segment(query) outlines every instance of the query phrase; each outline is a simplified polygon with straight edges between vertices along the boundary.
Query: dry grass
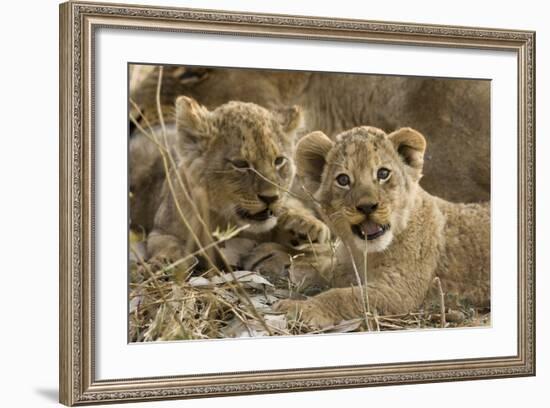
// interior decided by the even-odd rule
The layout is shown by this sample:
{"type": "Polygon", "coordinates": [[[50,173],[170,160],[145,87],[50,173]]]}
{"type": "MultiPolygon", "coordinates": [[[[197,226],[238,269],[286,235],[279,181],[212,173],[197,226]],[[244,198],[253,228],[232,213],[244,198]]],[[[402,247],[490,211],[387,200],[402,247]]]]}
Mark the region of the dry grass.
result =
{"type": "MultiPolygon", "coordinates": [[[[206,201],[193,199],[194,192],[188,190],[186,176],[176,172],[178,178],[166,177],[175,202],[175,189],[181,189],[193,207],[194,216],[199,222],[198,228],[203,234],[192,234],[190,241],[197,249],[184,258],[170,264],[155,268],[145,262],[145,237],[137,231],[130,231],[130,280],[129,313],[130,341],[134,342],[265,336],[270,335],[292,335],[360,331],[374,331],[452,327],[467,327],[485,325],[490,323],[490,313],[481,313],[465,306],[451,311],[440,301],[422,310],[404,315],[378,316],[370,310],[367,291],[354,264],[358,285],[364,293],[364,317],[348,321],[320,330],[309,327],[299,316],[290,320],[284,315],[273,311],[272,306],[276,300],[302,296],[288,279],[282,278],[272,282],[266,277],[254,272],[233,270],[228,260],[231,256],[222,244],[237,235],[240,230],[213,231],[206,218],[207,208],[198,207],[206,201]],[[223,267],[213,267],[200,273],[192,261],[196,255],[201,255],[215,265],[211,257],[213,251],[221,256],[223,267]]],[[[139,123],[133,118],[134,123],[158,148],[162,158],[165,173],[170,175],[177,166],[168,146],[160,105],[160,96],[162,80],[162,68],[160,68],[156,99],[161,120],[161,134],[157,134],[149,122],[139,123]]],[[[191,232],[197,230],[176,203],[181,221],[191,232]]],[[[367,283],[367,269],[364,261],[363,281],[367,283]]],[[[143,75],[139,70],[132,70],[137,75],[143,75]]],[[[135,110],[139,112],[139,107],[134,105],[135,110]]]]}
{"type": "MultiPolygon", "coordinates": [[[[308,326],[298,316],[290,321],[284,314],[274,312],[271,307],[276,300],[298,295],[289,281],[285,287],[283,278],[277,284],[271,283],[269,279],[254,272],[234,270],[235,282],[231,274],[213,275],[208,271],[201,275],[190,274],[183,283],[175,283],[176,268],[163,268],[154,272],[154,278],[141,268],[136,257],[132,255],[130,265],[130,342],[244,337],[352,332],[373,330],[378,331],[439,328],[442,324],[440,303],[436,303],[414,313],[399,315],[378,316],[369,313],[369,329],[362,318],[342,322],[336,326],[319,330],[308,326]],[[246,291],[258,314],[262,315],[262,322],[255,316],[231,283],[236,283],[246,291]],[[268,325],[269,333],[263,326],[268,325]]],[[[482,326],[490,324],[490,313],[463,308],[455,310],[446,309],[444,327],[449,328],[482,326]]],[[[138,253],[143,243],[133,234],[132,248],[138,253]]]]}

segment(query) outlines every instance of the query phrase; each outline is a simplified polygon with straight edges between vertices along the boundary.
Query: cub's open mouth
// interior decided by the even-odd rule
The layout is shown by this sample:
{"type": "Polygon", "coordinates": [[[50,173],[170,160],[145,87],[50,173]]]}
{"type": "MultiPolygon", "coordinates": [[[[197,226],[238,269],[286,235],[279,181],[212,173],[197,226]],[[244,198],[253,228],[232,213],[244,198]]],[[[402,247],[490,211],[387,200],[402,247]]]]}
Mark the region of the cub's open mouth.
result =
{"type": "Polygon", "coordinates": [[[244,219],[260,222],[266,221],[267,220],[273,216],[273,212],[268,208],[265,209],[257,213],[253,214],[243,209],[239,208],[238,208],[236,212],[238,216],[244,219]]]}
{"type": "Polygon", "coordinates": [[[370,220],[366,220],[361,223],[353,225],[351,227],[352,232],[356,235],[363,240],[373,240],[383,235],[391,227],[388,224],[384,225],[380,225],[370,220]]]}

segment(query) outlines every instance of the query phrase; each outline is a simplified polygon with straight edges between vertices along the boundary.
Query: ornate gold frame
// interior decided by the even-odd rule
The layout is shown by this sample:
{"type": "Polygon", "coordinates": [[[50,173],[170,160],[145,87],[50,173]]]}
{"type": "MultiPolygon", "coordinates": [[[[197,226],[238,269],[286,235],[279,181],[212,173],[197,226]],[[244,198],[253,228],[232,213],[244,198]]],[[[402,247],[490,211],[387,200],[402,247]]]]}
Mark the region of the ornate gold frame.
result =
{"type": "Polygon", "coordinates": [[[307,390],[535,375],[535,32],[520,31],[305,17],[123,5],[70,2],[60,5],[60,402],[69,405],[115,402],[307,390]],[[405,44],[468,48],[505,50],[517,53],[518,69],[518,205],[518,349],[516,355],[481,359],[359,366],[330,367],[231,374],[219,374],[153,378],[118,379],[98,381],[94,375],[94,249],[93,245],[94,221],[94,175],[93,82],[93,53],[95,28],[106,27],[210,33],[235,35],[373,42],[388,44],[405,44]]]}

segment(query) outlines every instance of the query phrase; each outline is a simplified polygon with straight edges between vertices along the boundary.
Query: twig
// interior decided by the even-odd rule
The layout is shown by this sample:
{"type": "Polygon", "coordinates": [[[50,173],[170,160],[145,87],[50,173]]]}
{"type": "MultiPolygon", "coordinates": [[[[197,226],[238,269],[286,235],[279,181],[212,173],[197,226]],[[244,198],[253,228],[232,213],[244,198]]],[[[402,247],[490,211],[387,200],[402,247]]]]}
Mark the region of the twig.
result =
{"type": "Polygon", "coordinates": [[[441,283],[439,277],[435,277],[433,281],[433,282],[437,284],[440,297],[440,315],[441,313],[440,322],[440,326],[441,328],[445,328],[446,324],[445,307],[444,294],[441,283]]]}
{"type": "Polygon", "coordinates": [[[366,238],[365,240],[365,247],[363,252],[364,272],[364,282],[363,282],[365,289],[365,300],[367,312],[368,313],[370,314],[370,309],[368,293],[368,279],[367,269],[368,253],[367,248],[368,244],[368,240],[366,238]]]}
{"type": "Polygon", "coordinates": [[[375,308],[375,311],[373,315],[374,320],[376,324],[376,331],[380,332],[380,322],[378,314],[375,308]]]}

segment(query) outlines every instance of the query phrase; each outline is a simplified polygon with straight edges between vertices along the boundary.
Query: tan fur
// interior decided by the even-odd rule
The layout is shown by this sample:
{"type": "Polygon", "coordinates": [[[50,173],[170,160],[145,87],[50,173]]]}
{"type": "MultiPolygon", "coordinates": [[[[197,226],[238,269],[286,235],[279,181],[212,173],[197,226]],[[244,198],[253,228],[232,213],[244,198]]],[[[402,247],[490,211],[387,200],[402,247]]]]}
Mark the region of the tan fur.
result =
{"type": "MultiPolygon", "coordinates": [[[[363,315],[363,299],[352,264],[354,260],[363,284],[364,255],[367,250],[367,287],[370,308],[381,314],[405,313],[418,310],[424,301],[436,275],[441,279],[444,292],[477,306],[486,307],[490,305],[490,216],[488,204],[455,204],[430,195],[418,184],[421,177],[426,141],[420,133],[410,128],[404,128],[388,135],[378,128],[358,127],[340,134],[334,142],[320,132],[315,132],[303,138],[297,146],[296,160],[299,175],[306,179],[321,207],[321,212],[330,228],[342,239],[337,254],[337,263],[332,279],[334,288],[305,301],[286,300],[278,303],[276,309],[301,314],[303,319],[313,325],[324,326],[363,315]],[[368,241],[363,240],[351,230],[353,224],[365,225],[368,219],[380,226],[389,224],[389,229],[379,237],[368,241]],[[348,188],[341,188],[336,179],[339,174],[347,174],[352,181],[348,188]],[[377,204],[375,210],[367,215],[359,210],[360,205],[377,204]],[[382,167],[392,171],[386,180],[378,179],[377,172],[382,167]]],[[[318,262],[317,268],[327,270],[328,260],[318,262]]]]}
{"type": "MultiPolygon", "coordinates": [[[[173,115],[174,100],[180,95],[189,95],[210,109],[232,100],[256,103],[269,109],[281,106],[300,105],[304,108],[305,131],[323,130],[331,139],[344,130],[367,123],[387,131],[405,126],[411,126],[423,133],[429,142],[425,155],[424,176],[420,184],[434,195],[456,202],[477,202],[490,200],[490,81],[327,73],[235,69],[224,69],[165,66],[161,102],[168,116],[173,115]]],[[[156,107],[155,96],[158,74],[155,70],[131,95],[152,120],[156,120],[156,107]]]]}
{"type": "MultiPolygon", "coordinates": [[[[176,100],[175,126],[169,123],[168,145],[176,155],[178,166],[163,183],[155,211],[149,213],[154,216],[153,222],[140,219],[142,225],[153,225],[147,241],[148,252],[152,260],[162,262],[174,261],[199,248],[194,235],[204,247],[212,242],[211,233],[217,229],[224,230],[230,226],[250,226],[239,236],[252,237],[260,242],[274,240],[285,244],[290,230],[295,234],[308,234],[314,240],[325,241],[329,234],[325,225],[306,210],[295,203],[290,208],[286,192],[294,179],[295,167],[292,159],[295,141],[295,133],[299,126],[301,113],[298,107],[269,111],[255,104],[239,102],[229,102],[211,111],[190,98],[183,96],[176,100]],[[264,220],[255,220],[249,217],[268,210],[274,214],[264,220]],[[202,224],[196,212],[197,207],[207,225],[202,224]],[[239,162],[247,162],[248,168],[239,168],[239,162]],[[273,202],[265,202],[266,197],[271,198],[273,202]],[[277,163],[278,158],[283,158],[283,163],[277,163]]],[[[146,169],[153,169],[150,141],[142,135],[131,152],[131,172],[144,173],[146,169]]],[[[158,193],[158,187],[151,182],[152,190],[139,190],[136,204],[158,193]]],[[[142,214],[137,211],[139,204],[131,208],[132,217],[142,214]]]]}

